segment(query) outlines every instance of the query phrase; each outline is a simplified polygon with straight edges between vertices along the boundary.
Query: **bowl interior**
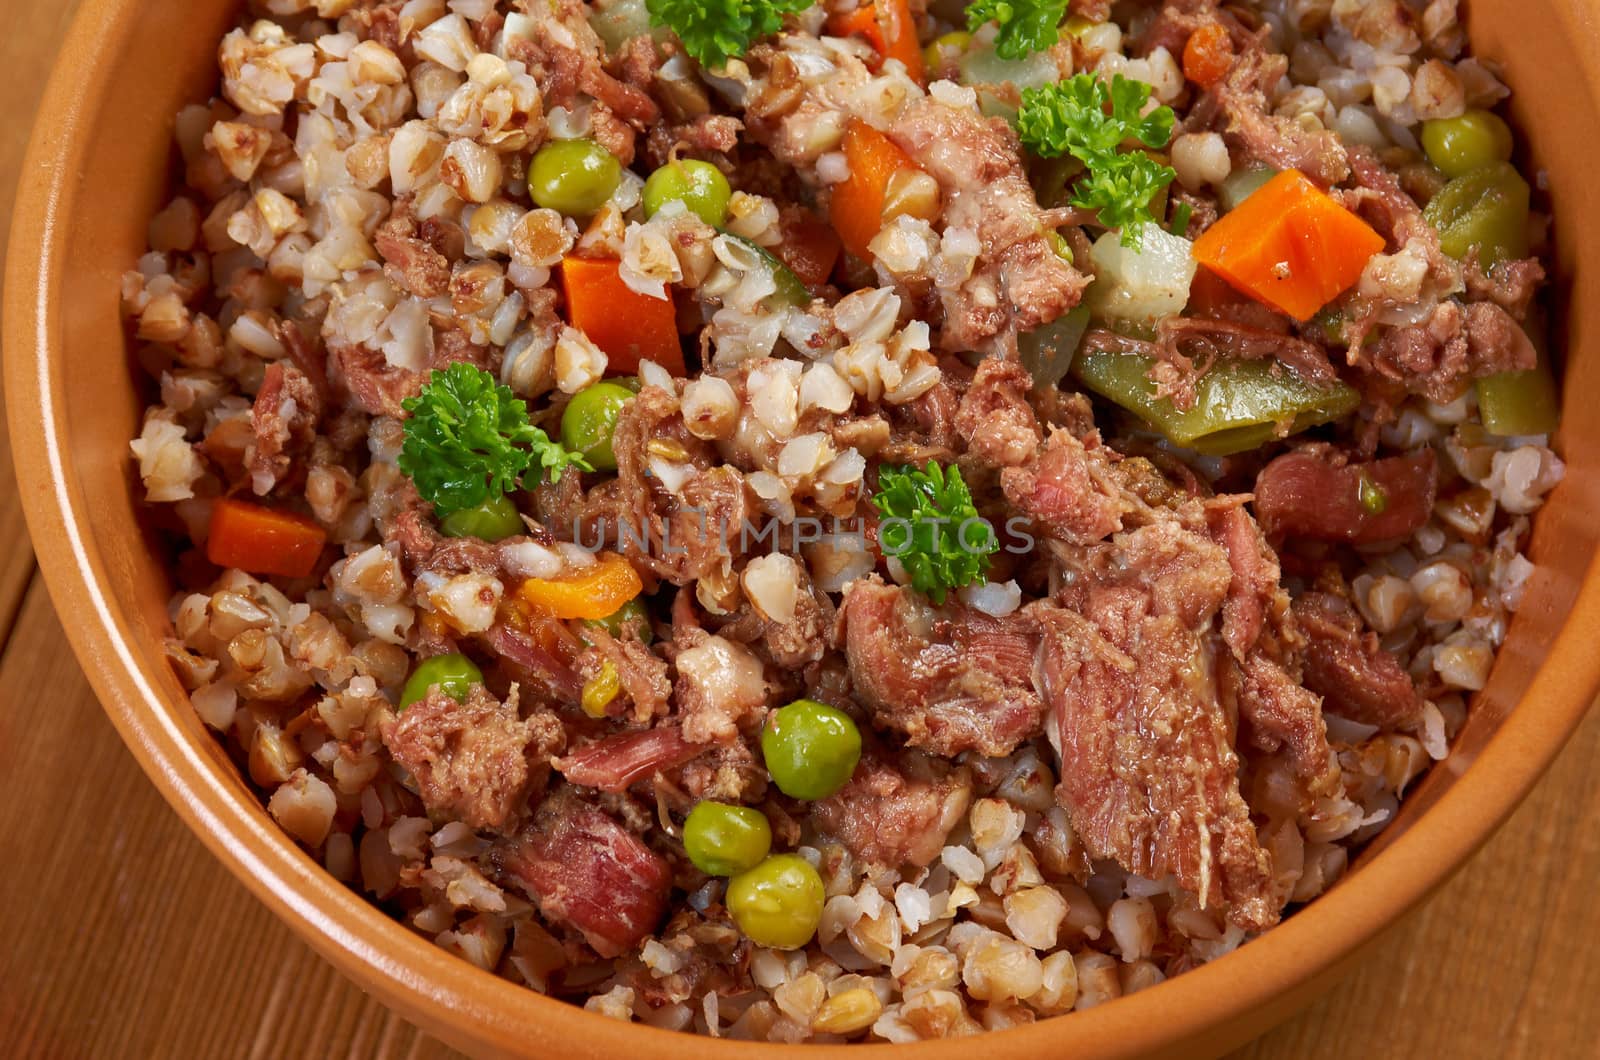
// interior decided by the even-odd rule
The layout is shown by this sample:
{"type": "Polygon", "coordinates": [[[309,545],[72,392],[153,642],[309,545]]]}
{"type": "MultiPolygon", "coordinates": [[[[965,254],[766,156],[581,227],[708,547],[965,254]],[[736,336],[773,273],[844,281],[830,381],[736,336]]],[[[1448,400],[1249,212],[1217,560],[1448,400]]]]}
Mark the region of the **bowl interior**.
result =
{"type": "MultiPolygon", "coordinates": [[[[146,223],[170,186],[173,117],[181,104],[205,98],[215,86],[215,43],[236,14],[233,2],[143,4],[131,0],[86,1],[41,113],[16,217],[5,313],[7,390],[20,478],[41,563],[81,659],[125,738],[177,809],[248,885],[348,974],[433,1032],[479,1053],[560,1047],[567,1056],[612,1055],[643,1048],[683,1056],[735,1050],[736,1046],[618,1025],[527,993],[446,956],[346,891],[282,836],[192,710],[161,656],[170,578],[142,531],[127,443],[137,432],[142,405],[119,311],[119,279],[144,248],[146,223]]],[[[1345,883],[1279,928],[1219,962],[1112,1006],[987,1039],[986,1048],[1006,1057],[1084,1047],[1106,1057],[1154,1049],[1194,1055],[1242,1041],[1312,994],[1320,980],[1462,862],[1529,787],[1592,697],[1600,662],[1582,634],[1600,617],[1600,590],[1586,584],[1600,512],[1600,412],[1584,398],[1600,381],[1600,246],[1585,229],[1600,208],[1594,173],[1600,154],[1600,62],[1594,14],[1581,0],[1542,0],[1523,4],[1476,3],[1467,14],[1474,48],[1505,69],[1523,163],[1539,168],[1555,228],[1554,350],[1564,359],[1566,480],[1539,517],[1532,551],[1541,566],[1494,673],[1450,759],[1432,771],[1345,883]]],[[[955,1055],[954,1043],[927,1051],[955,1055]]]]}

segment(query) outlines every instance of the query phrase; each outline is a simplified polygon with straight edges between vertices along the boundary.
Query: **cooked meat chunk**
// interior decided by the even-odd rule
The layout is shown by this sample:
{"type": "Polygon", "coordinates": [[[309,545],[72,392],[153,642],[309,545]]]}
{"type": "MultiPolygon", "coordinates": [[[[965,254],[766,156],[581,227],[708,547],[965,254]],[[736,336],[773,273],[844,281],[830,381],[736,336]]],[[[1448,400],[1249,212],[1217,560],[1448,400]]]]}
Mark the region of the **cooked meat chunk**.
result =
{"type": "Polygon", "coordinates": [[[553,762],[553,766],[572,784],[581,787],[591,787],[608,792],[620,792],[661,772],[683,765],[706,751],[704,745],[687,742],[678,726],[662,725],[646,731],[614,734],[582,747],[553,762]]]}
{"type": "Polygon", "coordinates": [[[1536,355],[1530,339],[1509,312],[1492,302],[1457,303],[1450,300],[1437,305],[1425,322],[1389,330],[1383,334],[1369,360],[1376,373],[1436,402],[1447,403],[1457,398],[1472,380],[1504,371],[1525,370],[1535,366],[1536,355]]]}
{"type": "Polygon", "coordinates": [[[668,713],[672,687],[666,661],[655,654],[636,636],[612,637],[605,629],[590,627],[583,635],[591,646],[579,660],[576,668],[585,679],[596,676],[607,662],[614,668],[620,685],[620,693],[607,712],[615,716],[627,713],[636,724],[648,723],[652,718],[668,713]]]}
{"type": "Polygon", "coordinates": [[[1324,709],[1358,722],[1389,728],[1414,728],[1420,721],[1423,704],[1410,677],[1391,654],[1382,649],[1375,634],[1365,629],[1364,623],[1349,602],[1330,593],[1308,592],[1294,599],[1294,613],[1308,641],[1305,653],[1305,686],[1323,697],[1324,709]]]}
{"type": "Polygon", "coordinates": [[[1300,679],[1302,638],[1295,623],[1288,593],[1281,587],[1279,562],[1255,523],[1241,506],[1213,507],[1207,514],[1211,534],[1225,550],[1233,574],[1222,608],[1222,636],[1233,657],[1219,661],[1219,686],[1226,702],[1235,702],[1241,722],[1241,741],[1268,754],[1284,753],[1294,774],[1304,783],[1308,797],[1333,794],[1341,785],[1341,775],[1331,756],[1319,698],[1303,686],[1300,679]]]}
{"type": "Polygon", "coordinates": [[[1324,446],[1308,446],[1274,459],[1258,476],[1255,487],[1255,510],[1263,528],[1272,537],[1293,536],[1363,544],[1402,539],[1424,525],[1432,513],[1437,483],[1434,450],[1425,448],[1409,455],[1366,462],[1350,462],[1345,454],[1324,446]]]}
{"type": "Polygon", "coordinates": [[[1502,308],[1518,323],[1524,320],[1536,294],[1546,279],[1546,271],[1542,263],[1535,258],[1499,262],[1489,269],[1481,268],[1474,254],[1464,271],[1468,297],[1474,301],[1490,301],[1502,308]]]}
{"type": "Polygon", "coordinates": [[[812,805],[812,818],[819,831],[840,841],[859,862],[895,868],[906,866],[924,867],[938,858],[952,829],[964,817],[971,799],[971,778],[965,769],[954,769],[921,755],[907,754],[897,766],[878,756],[864,757],[849,782],[833,795],[812,805]]]}
{"type": "Polygon", "coordinates": [[[912,591],[885,585],[874,578],[855,582],[847,590],[841,617],[850,676],[858,697],[873,710],[877,723],[902,733],[909,745],[948,757],[973,749],[985,755],[1005,755],[1040,731],[1044,706],[1031,680],[1038,634],[1024,618],[997,619],[953,603],[937,610],[912,591]]]}
{"type": "Polygon", "coordinates": [[[315,439],[323,408],[322,396],[310,378],[292,363],[280,361],[267,365],[252,407],[251,422],[254,441],[246,456],[253,492],[263,496],[289,478],[294,457],[308,450],[315,439]]]}
{"type": "Polygon", "coordinates": [[[601,810],[579,799],[568,788],[546,800],[527,829],[496,847],[490,856],[505,877],[532,897],[546,919],[576,929],[596,953],[605,958],[617,957],[635,947],[658,927],[666,913],[672,878],[667,861],[601,810]]]}
{"type": "Polygon", "coordinates": [[[1277,610],[1287,606],[1287,597],[1280,588],[1278,564],[1255,522],[1241,506],[1231,506],[1210,511],[1209,520],[1212,534],[1225,551],[1232,572],[1227,596],[1223,604],[1223,638],[1237,659],[1243,660],[1255,646],[1264,629],[1269,608],[1277,610]]]}
{"type": "Polygon", "coordinates": [[[565,627],[555,623],[545,623],[540,631],[548,630],[548,637],[498,622],[478,638],[481,644],[500,659],[503,666],[515,679],[558,703],[576,704],[581,700],[583,682],[579,675],[551,649],[552,640],[566,637],[569,649],[577,644],[565,627]]]}
{"type": "Polygon", "coordinates": [[[1019,466],[1033,460],[1041,445],[1042,437],[1037,416],[1029,402],[1028,393],[1033,384],[1031,376],[1019,362],[993,358],[982,361],[961,399],[955,418],[955,427],[965,441],[968,453],[987,465],[1004,468],[1019,466]]]}
{"type": "Polygon", "coordinates": [[[1102,559],[1106,567],[1078,590],[1077,609],[1036,604],[1035,617],[1045,629],[1040,672],[1052,716],[1047,730],[1061,757],[1059,799],[1092,856],[1116,859],[1127,870],[1155,879],[1170,874],[1205,903],[1222,906],[1233,922],[1254,931],[1277,921],[1269,858],[1260,846],[1238,783],[1239,761],[1232,744],[1231,726],[1219,703],[1213,642],[1207,634],[1230,583],[1226,558],[1218,546],[1169,522],[1122,534],[1102,559]]]}
{"type": "Polygon", "coordinates": [[[1190,129],[1213,128],[1221,132],[1242,161],[1267,165],[1277,169],[1297,169],[1324,186],[1339,184],[1349,175],[1350,167],[1344,146],[1337,134],[1320,127],[1312,128],[1270,110],[1266,98],[1284,78],[1288,64],[1285,56],[1267,53],[1259,37],[1251,36],[1226,76],[1196,104],[1186,124],[1190,129]]]}
{"type": "Polygon", "coordinates": [[[1000,478],[1007,499],[1022,513],[1034,521],[1044,534],[1072,544],[1090,544],[1106,537],[1122,527],[1123,503],[1110,470],[1105,449],[1090,450],[1067,430],[1053,430],[1041,454],[1025,466],[1004,468],[1000,478]]]}
{"type": "Polygon", "coordinates": [[[499,829],[513,819],[526,800],[533,775],[530,765],[546,762],[565,745],[565,732],[558,719],[546,712],[536,712],[525,719],[519,718],[515,699],[502,704],[481,685],[473,685],[463,703],[438,688],[382,726],[382,739],[395,759],[412,774],[429,812],[461,820],[476,829],[499,829]]]}
{"type": "Polygon", "coordinates": [[[985,118],[970,109],[950,106],[931,97],[912,100],[886,131],[940,186],[944,194],[943,228],[967,229],[976,235],[982,251],[972,279],[944,296],[944,320],[940,344],[946,350],[1014,351],[1016,335],[1056,319],[1077,304],[1089,279],[1056,254],[1045,238],[1043,214],[1021,164],[1016,136],[1001,118],[985,118]]]}
{"type": "Polygon", "coordinates": [[[1283,753],[1293,774],[1304,784],[1304,808],[1310,808],[1311,798],[1335,795],[1342,786],[1342,775],[1331,753],[1321,699],[1285,667],[1257,651],[1237,666],[1237,686],[1234,690],[1241,721],[1241,739],[1251,747],[1269,754],[1283,753]]]}

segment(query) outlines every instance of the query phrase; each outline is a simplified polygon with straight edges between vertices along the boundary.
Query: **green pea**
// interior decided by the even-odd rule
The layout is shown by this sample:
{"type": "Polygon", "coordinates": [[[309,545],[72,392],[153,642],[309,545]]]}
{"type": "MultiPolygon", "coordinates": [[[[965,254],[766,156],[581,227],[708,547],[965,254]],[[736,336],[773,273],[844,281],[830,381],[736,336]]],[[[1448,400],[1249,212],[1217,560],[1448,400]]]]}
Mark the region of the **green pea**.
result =
{"type": "Polygon", "coordinates": [[[683,838],[685,849],[692,863],[704,873],[714,876],[734,876],[758,866],[769,853],[772,837],[770,823],[759,809],[704,800],[691,810],[684,823],[683,838]]]}
{"type": "Polygon", "coordinates": [[[1448,177],[1460,177],[1477,169],[1510,159],[1513,146],[1511,131],[1505,122],[1496,115],[1482,109],[1472,109],[1455,118],[1424,121],[1422,126],[1421,143],[1430,162],[1448,177]]]}
{"type": "Polygon", "coordinates": [[[526,532],[526,527],[515,504],[508,495],[498,495],[475,507],[451,513],[440,520],[441,531],[448,537],[475,537],[491,542],[526,532]]]}
{"type": "Polygon", "coordinates": [[[452,653],[432,657],[420,663],[404,685],[399,706],[402,710],[427,696],[430,688],[437,684],[444,693],[459,701],[464,700],[472,685],[483,683],[483,676],[479,668],[463,655],[452,653]]]}
{"type": "Polygon", "coordinates": [[[560,428],[561,440],[564,447],[582,454],[596,471],[615,471],[617,466],[611,440],[623,405],[634,397],[634,392],[625,386],[607,381],[594,384],[581,391],[571,399],[563,413],[560,428]]]}
{"type": "Polygon", "coordinates": [[[779,949],[796,949],[808,944],[819,925],[826,895],[823,882],[817,870],[801,857],[791,854],[780,854],[769,857],[753,868],[729,880],[724,904],[741,932],[758,945],[779,949]]]}
{"type": "Polygon", "coordinates": [[[725,222],[731,191],[729,183],[721,171],[713,164],[693,159],[675,160],[655,170],[646,181],[643,190],[643,204],[647,218],[653,216],[670,201],[682,201],[689,210],[709,225],[717,227],[725,222]]]}
{"type": "Polygon", "coordinates": [[[1528,252],[1529,185],[1512,166],[1504,162],[1497,162],[1450,180],[1430,201],[1424,211],[1424,218],[1438,231],[1441,250],[1453,258],[1464,259],[1473,247],[1477,247],[1480,264],[1486,268],[1500,261],[1526,257],[1528,252]]]}
{"type": "Polygon", "coordinates": [[[634,627],[640,640],[645,643],[650,643],[654,639],[647,609],[641,598],[636,597],[620,607],[617,611],[602,619],[586,620],[584,625],[603,628],[614,637],[620,638],[629,625],[634,627]]]}
{"type": "Polygon", "coordinates": [[[810,699],[801,699],[770,713],[761,736],[761,747],[766,766],[775,783],[784,794],[797,799],[815,800],[829,797],[849,780],[861,756],[862,743],[859,729],[849,716],[837,708],[810,699]]]}
{"type": "Polygon", "coordinates": [[[622,168],[618,159],[592,140],[550,141],[535,154],[529,169],[528,183],[531,196],[538,206],[553,209],[571,217],[586,217],[595,213],[613,195],[621,180],[622,168]]]}

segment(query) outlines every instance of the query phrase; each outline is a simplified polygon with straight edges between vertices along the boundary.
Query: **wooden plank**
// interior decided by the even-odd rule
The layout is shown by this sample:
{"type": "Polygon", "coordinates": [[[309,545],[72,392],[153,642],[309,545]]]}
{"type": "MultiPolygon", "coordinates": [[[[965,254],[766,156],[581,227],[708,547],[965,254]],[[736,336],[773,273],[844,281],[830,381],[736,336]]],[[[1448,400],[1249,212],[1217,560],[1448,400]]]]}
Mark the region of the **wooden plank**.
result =
{"type": "Polygon", "coordinates": [[[34,580],[0,670],[5,705],[0,715],[0,834],[7,837],[7,871],[0,874],[0,909],[13,910],[0,954],[0,1056],[448,1056],[448,1051],[369,999],[310,951],[230,877],[169,810],[121,744],[73,660],[40,582],[34,580]]]}

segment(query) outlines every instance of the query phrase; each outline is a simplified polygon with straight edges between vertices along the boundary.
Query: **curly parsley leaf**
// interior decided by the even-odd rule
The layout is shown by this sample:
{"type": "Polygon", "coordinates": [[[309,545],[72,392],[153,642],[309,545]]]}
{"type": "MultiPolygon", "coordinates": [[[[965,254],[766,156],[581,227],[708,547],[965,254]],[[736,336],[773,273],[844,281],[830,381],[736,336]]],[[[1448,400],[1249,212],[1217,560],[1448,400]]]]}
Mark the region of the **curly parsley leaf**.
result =
{"type": "Polygon", "coordinates": [[[947,592],[983,579],[999,543],[991,525],[980,516],[958,468],[945,468],[931,460],[922,470],[914,467],[881,467],[873,502],[882,516],[879,528],[879,541],[884,553],[898,559],[912,579],[911,586],[937,603],[944,603],[947,592]]]}
{"type": "Polygon", "coordinates": [[[460,361],[434,373],[419,395],[401,402],[409,416],[404,425],[404,439],[397,463],[440,517],[473,507],[520,487],[525,473],[536,468],[535,479],[545,474],[554,483],[568,467],[591,470],[582,456],[567,450],[530,423],[526,404],[486,371],[460,361]]]}
{"type": "Polygon", "coordinates": [[[1144,223],[1153,219],[1149,204],[1174,179],[1175,171],[1138,150],[1120,151],[1121,145],[1131,140],[1151,149],[1165,148],[1172,135],[1176,118],[1170,107],[1161,106],[1141,115],[1151,95],[1151,86],[1116,74],[1110,84],[1086,72],[1066,81],[1023,90],[1017,124],[1019,139],[1036,154],[1047,159],[1068,154],[1082,162],[1088,171],[1075,187],[1071,205],[1096,210],[1104,226],[1121,229],[1123,245],[1138,248],[1144,223]]]}
{"type": "Polygon", "coordinates": [[[994,21],[999,29],[994,42],[996,55],[1005,60],[1021,60],[1031,53],[1047,50],[1058,42],[1060,25],[1066,12],[1067,0],[975,0],[966,9],[968,30],[974,33],[987,22],[994,21]]]}
{"type": "Polygon", "coordinates": [[[780,29],[783,15],[797,13],[811,7],[815,0],[645,0],[652,25],[668,27],[676,34],[687,52],[707,69],[720,69],[731,58],[742,57],[752,42],[775,33],[780,29]]]}

